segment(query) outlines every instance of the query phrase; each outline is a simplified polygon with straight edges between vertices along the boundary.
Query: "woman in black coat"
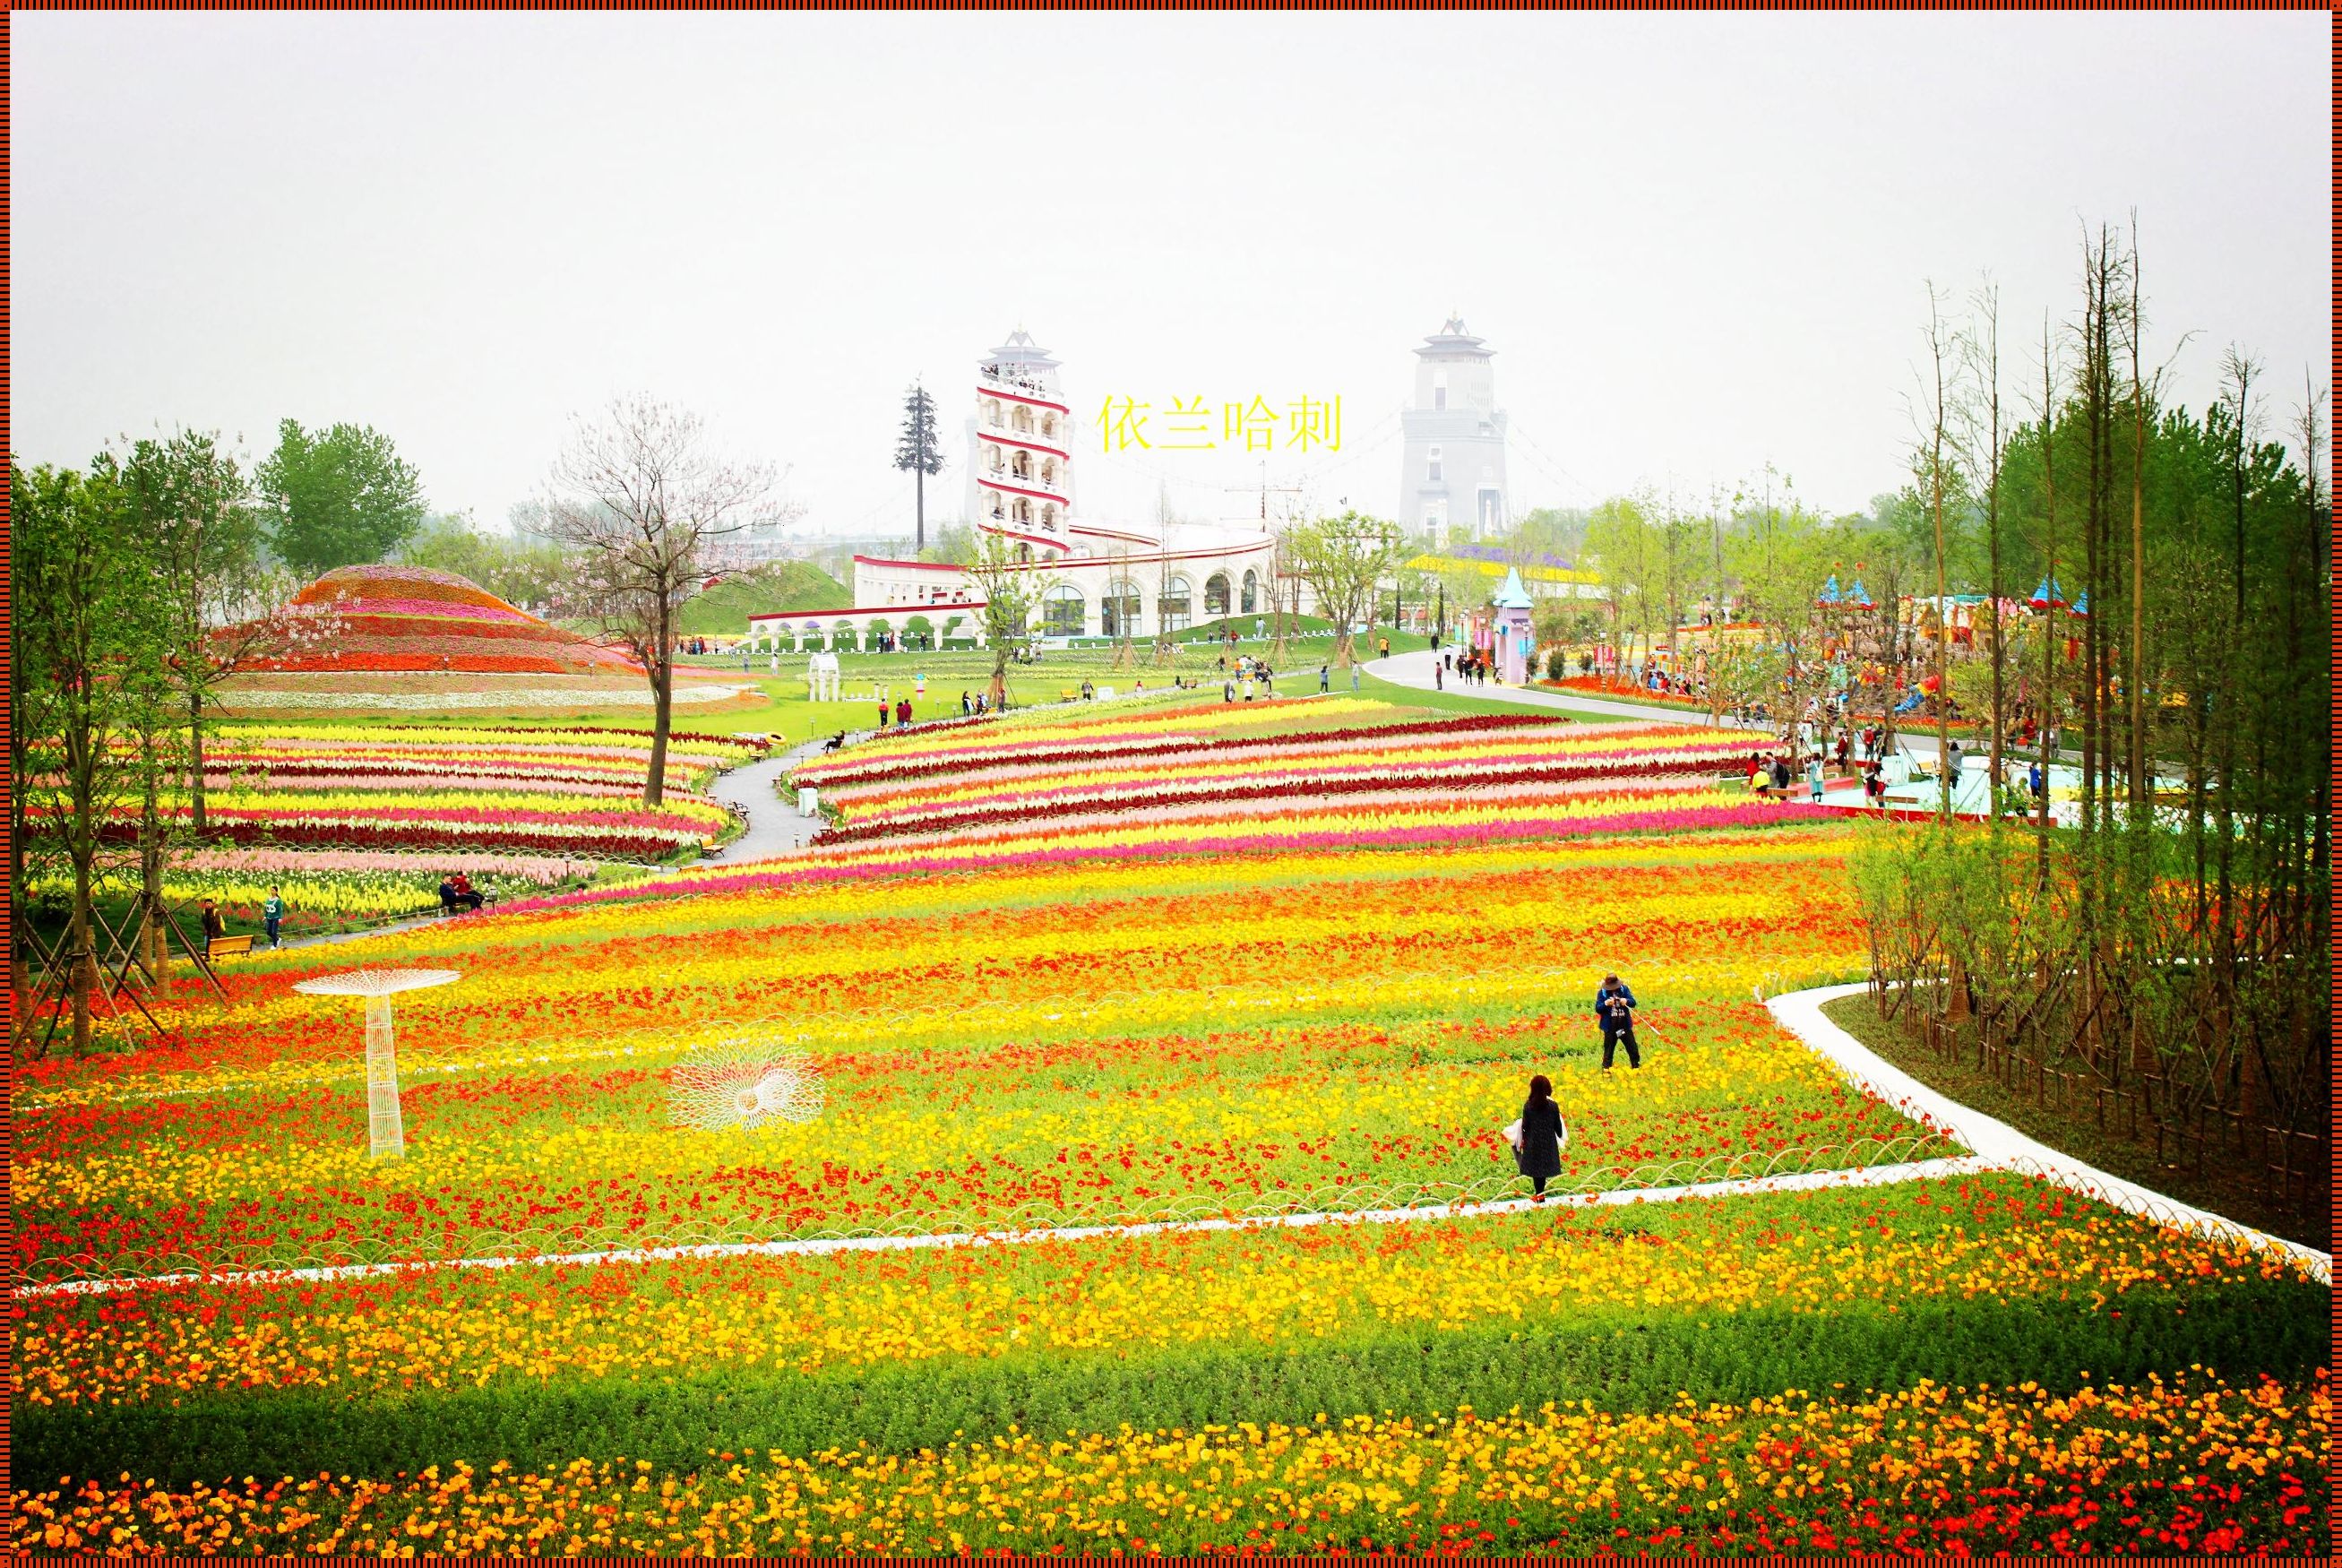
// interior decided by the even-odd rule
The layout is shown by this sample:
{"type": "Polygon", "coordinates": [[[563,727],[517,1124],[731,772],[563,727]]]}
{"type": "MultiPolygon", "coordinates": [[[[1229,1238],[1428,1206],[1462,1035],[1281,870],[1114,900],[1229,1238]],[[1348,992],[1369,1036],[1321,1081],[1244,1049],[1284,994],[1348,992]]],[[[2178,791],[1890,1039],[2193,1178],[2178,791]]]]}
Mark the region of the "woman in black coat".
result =
{"type": "Polygon", "coordinates": [[[1547,1077],[1539,1074],[1533,1077],[1520,1119],[1520,1141],[1516,1154],[1519,1172],[1534,1180],[1536,1201],[1541,1202],[1547,1182],[1560,1174],[1560,1144],[1563,1122],[1547,1077]]]}

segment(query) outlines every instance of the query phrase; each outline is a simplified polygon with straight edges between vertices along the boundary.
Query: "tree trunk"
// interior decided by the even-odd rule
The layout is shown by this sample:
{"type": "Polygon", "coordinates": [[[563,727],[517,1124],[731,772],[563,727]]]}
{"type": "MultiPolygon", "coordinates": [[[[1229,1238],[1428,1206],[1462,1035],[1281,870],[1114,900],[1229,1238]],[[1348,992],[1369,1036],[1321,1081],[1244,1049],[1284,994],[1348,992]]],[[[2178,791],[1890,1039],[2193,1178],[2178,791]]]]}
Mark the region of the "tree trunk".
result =
{"type": "Polygon", "coordinates": [[[2134,226],[2131,265],[2132,304],[2130,330],[2134,446],[2131,526],[2131,626],[2128,756],[2132,826],[2143,832],[2148,822],[2147,813],[2151,792],[2148,776],[2144,647],[2145,557],[2143,541],[2143,481],[2146,442],[2145,390],[2140,373],[2140,340],[2143,335],[2137,244],[2134,226]]]}
{"type": "Polygon", "coordinates": [[[189,763],[191,793],[190,829],[199,840],[207,831],[203,735],[203,694],[200,686],[189,691],[189,763]]]}
{"type": "Polygon", "coordinates": [[[663,593],[656,620],[656,638],[648,670],[654,700],[654,730],[644,797],[646,806],[655,808],[664,804],[664,774],[672,711],[673,676],[673,652],[666,597],[663,593]]]}

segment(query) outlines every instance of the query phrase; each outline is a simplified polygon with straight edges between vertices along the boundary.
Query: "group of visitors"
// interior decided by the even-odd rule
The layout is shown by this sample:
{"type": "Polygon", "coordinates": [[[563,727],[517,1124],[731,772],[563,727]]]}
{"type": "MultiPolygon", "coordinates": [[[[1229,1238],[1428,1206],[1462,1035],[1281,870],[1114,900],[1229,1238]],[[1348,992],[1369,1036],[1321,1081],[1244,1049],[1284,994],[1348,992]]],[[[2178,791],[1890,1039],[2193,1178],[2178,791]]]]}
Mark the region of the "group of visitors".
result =
{"type": "Polygon", "coordinates": [[[1224,703],[1235,703],[1240,685],[1244,701],[1255,700],[1256,685],[1262,698],[1274,698],[1274,673],[1264,660],[1251,655],[1240,654],[1232,662],[1224,654],[1218,661],[1223,674],[1224,703]]]}
{"type": "Polygon", "coordinates": [[[982,715],[987,712],[987,694],[980,692],[972,695],[966,688],[960,693],[960,705],[963,715],[982,715]]]}
{"type": "Polygon", "coordinates": [[[1444,690],[1444,679],[1439,678],[1438,672],[1442,666],[1453,670],[1463,684],[1469,685],[1484,684],[1496,677],[1495,665],[1486,654],[1477,650],[1466,648],[1461,651],[1451,649],[1442,652],[1440,664],[1435,666],[1436,687],[1444,690]]]}
{"type": "MultiPolygon", "coordinates": [[[[278,885],[273,884],[262,906],[262,914],[267,944],[272,949],[282,947],[281,925],[287,908],[278,885]]],[[[211,943],[227,936],[224,915],[213,899],[204,898],[199,901],[200,929],[207,948],[211,943]]]]}
{"type": "Polygon", "coordinates": [[[913,722],[913,704],[908,696],[894,700],[891,704],[883,694],[877,701],[877,727],[882,730],[889,727],[890,722],[896,726],[907,725],[913,722]]]}

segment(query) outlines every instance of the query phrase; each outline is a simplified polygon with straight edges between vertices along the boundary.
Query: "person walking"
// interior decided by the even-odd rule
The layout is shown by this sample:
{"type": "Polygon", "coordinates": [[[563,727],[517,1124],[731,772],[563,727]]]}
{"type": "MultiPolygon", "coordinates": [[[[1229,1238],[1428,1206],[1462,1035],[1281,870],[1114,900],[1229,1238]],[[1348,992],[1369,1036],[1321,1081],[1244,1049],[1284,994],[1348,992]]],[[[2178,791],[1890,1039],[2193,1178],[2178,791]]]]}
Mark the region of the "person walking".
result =
{"type": "Polygon", "coordinates": [[[272,949],[281,947],[280,926],[286,907],[278,886],[273,884],[269,889],[268,896],[262,906],[267,941],[272,949]]]}
{"type": "Polygon", "coordinates": [[[1378,639],[1378,657],[1388,658],[1390,651],[1390,643],[1386,635],[1378,639]]]}
{"type": "Polygon", "coordinates": [[[890,713],[890,704],[883,695],[877,700],[877,723],[876,727],[882,731],[888,726],[890,713]]]}
{"type": "Polygon", "coordinates": [[[1639,1052],[1634,1027],[1634,1011],[1637,1004],[1631,991],[1616,974],[1606,974],[1593,1003],[1603,1034],[1603,1071],[1612,1070],[1616,1048],[1623,1042],[1631,1069],[1639,1070],[1639,1052]]]}
{"type": "Polygon", "coordinates": [[[906,697],[897,700],[895,709],[896,723],[899,725],[908,725],[913,720],[913,704],[910,699],[906,697]]]}
{"type": "Polygon", "coordinates": [[[225,937],[226,933],[222,916],[212,899],[205,898],[201,901],[200,909],[201,930],[207,945],[212,942],[225,937]]]}
{"type": "Polygon", "coordinates": [[[1360,672],[1358,664],[1354,659],[1350,667],[1350,675],[1352,689],[1355,694],[1360,690],[1360,672]]]}
{"type": "Polygon", "coordinates": [[[1320,694],[1327,694],[1330,690],[1330,662],[1321,663],[1320,676],[1320,694]]]}
{"type": "Polygon", "coordinates": [[[970,694],[966,689],[963,689],[960,698],[960,704],[964,717],[972,714],[974,711],[970,694]]]}
{"type": "Polygon", "coordinates": [[[1541,1203],[1548,1181],[1560,1174],[1560,1151],[1565,1127],[1547,1077],[1542,1074],[1533,1076],[1517,1126],[1516,1164],[1520,1174],[1532,1179],[1534,1185],[1533,1202],[1541,1203]]]}
{"type": "Polygon", "coordinates": [[[1444,673],[1443,666],[1436,662],[1434,666],[1435,683],[1435,689],[1438,691],[1444,691],[1444,673]]]}
{"type": "Polygon", "coordinates": [[[1818,804],[1822,802],[1824,790],[1824,768],[1821,755],[1817,751],[1808,762],[1807,773],[1812,803],[1818,804]]]}

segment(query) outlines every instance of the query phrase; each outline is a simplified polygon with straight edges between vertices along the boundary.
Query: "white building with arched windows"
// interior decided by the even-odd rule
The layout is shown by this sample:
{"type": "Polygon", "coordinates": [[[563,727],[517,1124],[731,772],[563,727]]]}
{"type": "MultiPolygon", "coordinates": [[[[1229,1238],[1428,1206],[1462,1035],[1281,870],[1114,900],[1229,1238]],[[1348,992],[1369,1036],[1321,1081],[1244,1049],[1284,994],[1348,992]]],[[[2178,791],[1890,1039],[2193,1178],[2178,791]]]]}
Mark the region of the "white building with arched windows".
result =
{"type": "MultiPolygon", "coordinates": [[[[1044,575],[1049,584],[1033,629],[1044,638],[1112,637],[1152,638],[1228,617],[1273,614],[1276,595],[1274,542],[1263,525],[1172,524],[1163,533],[1083,517],[1076,510],[1074,479],[1078,428],[1055,359],[1021,329],[980,361],[973,383],[974,413],[968,423],[966,513],[979,529],[1010,542],[1023,568],[1044,575]]],[[[874,632],[982,639],[984,606],[966,572],[954,565],[856,554],[853,608],[749,616],[750,638],[764,643],[834,647],[847,638],[864,648],[874,632]]]]}

